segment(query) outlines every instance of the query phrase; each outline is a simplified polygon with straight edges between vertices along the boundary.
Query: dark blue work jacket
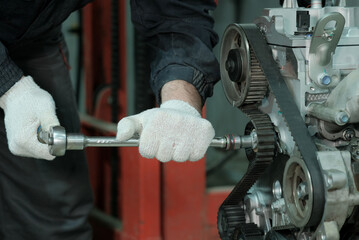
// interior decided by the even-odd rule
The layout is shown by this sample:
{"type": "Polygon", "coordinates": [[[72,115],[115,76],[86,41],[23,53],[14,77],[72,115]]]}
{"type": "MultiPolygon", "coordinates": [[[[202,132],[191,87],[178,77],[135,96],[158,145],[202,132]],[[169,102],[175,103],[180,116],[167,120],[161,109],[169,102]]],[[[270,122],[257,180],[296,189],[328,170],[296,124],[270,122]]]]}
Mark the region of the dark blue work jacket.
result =
{"type": "MultiPolygon", "coordinates": [[[[158,100],[162,86],[169,81],[179,79],[187,81],[196,87],[204,102],[206,98],[212,95],[214,85],[219,79],[219,70],[218,63],[212,52],[212,48],[218,43],[218,36],[213,30],[213,20],[209,12],[217,7],[213,0],[131,0],[131,7],[132,21],[141,34],[145,36],[147,41],[154,51],[154,58],[151,65],[151,86],[158,100]]],[[[19,80],[23,73],[11,60],[9,52],[20,46],[29,46],[33,43],[56,41],[61,34],[61,24],[70,14],[92,0],[0,0],[0,97],[19,80]]]]}

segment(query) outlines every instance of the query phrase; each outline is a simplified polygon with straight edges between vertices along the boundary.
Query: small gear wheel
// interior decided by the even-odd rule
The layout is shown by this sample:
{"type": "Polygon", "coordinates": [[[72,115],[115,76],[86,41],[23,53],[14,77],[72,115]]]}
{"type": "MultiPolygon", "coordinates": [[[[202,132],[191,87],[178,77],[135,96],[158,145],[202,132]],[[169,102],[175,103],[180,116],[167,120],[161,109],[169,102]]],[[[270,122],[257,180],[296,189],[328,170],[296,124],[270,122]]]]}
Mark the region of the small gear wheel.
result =
{"type": "Polygon", "coordinates": [[[232,240],[233,234],[236,227],[240,224],[245,222],[245,215],[242,207],[238,205],[222,205],[219,209],[218,211],[217,222],[218,231],[220,236],[222,240],[232,240]]]}
{"type": "Polygon", "coordinates": [[[242,224],[235,229],[232,240],[263,240],[263,232],[258,228],[256,224],[252,223],[244,223],[246,224],[242,224]]]}
{"type": "Polygon", "coordinates": [[[220,69],[222,82],[225,94],[231,105],[235,107],[239,107],[250,104],[259,104],[266,94],[268,89],[268,84],[261,67],[254,53],[249,44],[245,33],[240,25],[236,24],[231,24],[226,28],[222,41],[221,46],[220,69]]]}

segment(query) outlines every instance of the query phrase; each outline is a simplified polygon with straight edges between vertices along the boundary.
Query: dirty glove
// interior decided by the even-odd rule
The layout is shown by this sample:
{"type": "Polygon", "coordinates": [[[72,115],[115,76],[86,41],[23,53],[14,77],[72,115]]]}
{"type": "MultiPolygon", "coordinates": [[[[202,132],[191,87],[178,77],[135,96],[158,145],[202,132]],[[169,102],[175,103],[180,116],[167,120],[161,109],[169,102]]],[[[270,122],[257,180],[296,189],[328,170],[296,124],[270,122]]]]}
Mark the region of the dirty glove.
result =
{"type": "Polygon", "coordinates": [[[19,156],[39,158],[51,160],[55,157],[49,154],[48,146],[39,142],[37,138],[37,129],[41,124],[42,130],[49,131],[50,126],[59,125],[59,122],[56,116],[55,109],[55,104],[51,95],[46,91],[42,89],[33,81],[32,77],[28,76],[22,78],[3,95],[0,99],[0,107],[5,111],[5,125],[9,148],[12,153],[19,156]]]}
{"type": "Polygon", "coordinates": [[[158,108],[154,108],[135,115],[124,118],[118,123],[118,129],[116,138],[120,141],[124,141],[130,138],[136,133],[140,134],[139,147],[139,151],[142,156],[146,158],[152,158],[156,157],[159,161],[166,162],[172,160],[179,162],[183,162],[187,160],[194,161],[201,159],[204,155],[215,134],[214,130],[210,122],[202,118],[198,111],[187,103],[179,100],[171,100],[164,103],[158,108]]]}

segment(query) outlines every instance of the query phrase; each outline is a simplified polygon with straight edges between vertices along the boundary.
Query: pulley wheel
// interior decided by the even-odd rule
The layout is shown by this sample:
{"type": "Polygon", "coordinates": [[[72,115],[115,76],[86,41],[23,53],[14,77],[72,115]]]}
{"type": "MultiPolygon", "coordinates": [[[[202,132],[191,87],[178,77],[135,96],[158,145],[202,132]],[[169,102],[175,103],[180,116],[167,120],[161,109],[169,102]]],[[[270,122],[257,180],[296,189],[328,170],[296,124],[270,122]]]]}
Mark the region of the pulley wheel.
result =
{"type": "Polygon", "coordinates": [[[230,24],[227,28],[224,33],[221,45],[220,67],[221,75],[222,82],[226,97],[232,106],[237,107],[241,106],[245,99],[247,94],[250,78],[250,54],[249,45],[246,37],[243,31],[239,25],[235,24],[230,24]]]}
{"type": "Polygon", "coordinates": [[[313,201],[313,187],[311,183],[311,178],[308,170],[305,163],[301,158],[293,156],[288,161],[286,164],[283,176],[283,193],[288,215],[292,223],[297,227],[302,227],[306,226],[310,218],[312,213],[313,201]]]}

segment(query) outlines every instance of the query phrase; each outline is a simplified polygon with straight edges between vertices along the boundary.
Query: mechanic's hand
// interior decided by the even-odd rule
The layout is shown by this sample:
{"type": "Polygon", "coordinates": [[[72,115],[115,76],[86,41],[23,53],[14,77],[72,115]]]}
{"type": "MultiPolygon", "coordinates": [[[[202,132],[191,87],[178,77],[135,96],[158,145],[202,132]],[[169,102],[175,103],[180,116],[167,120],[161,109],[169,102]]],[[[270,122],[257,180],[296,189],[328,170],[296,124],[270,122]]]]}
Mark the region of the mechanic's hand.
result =
{"type": "Polygon", "coordinates": [[[171,100],[164,103],[158,108],[154,108],[135,115],[124,118],[118,123],[118,130],[116,138],[121,141],[129,140],[135,133],[140,133],[139,150],[140,154],[146,158],[152,158],[156,157],[159,161],[166,162],[172,160],[179,162],[183,162],[187,160],[194,161],[201,159],[204,155],[215,134],[214,130],[210,122],[202,118],[198,111],[186,102],[177,100],[171,100]]]}
{"type": "Polygon", "coordinates": [[[19,156],[39,158],[50,160],[56,158],[50,154],[47,145],[39,142],[37,138],[37,129],[40,125],[44,131],[49,131],[50,126],[59,125],[55,110],[55,104],[51,95],[46,91],[42,89],[33,81],[32,77],[28,76],[22,78],[3,95],[0,99],[0,107],[5,111],[5,125],[9,148],[12,153],[19,156]]]}

